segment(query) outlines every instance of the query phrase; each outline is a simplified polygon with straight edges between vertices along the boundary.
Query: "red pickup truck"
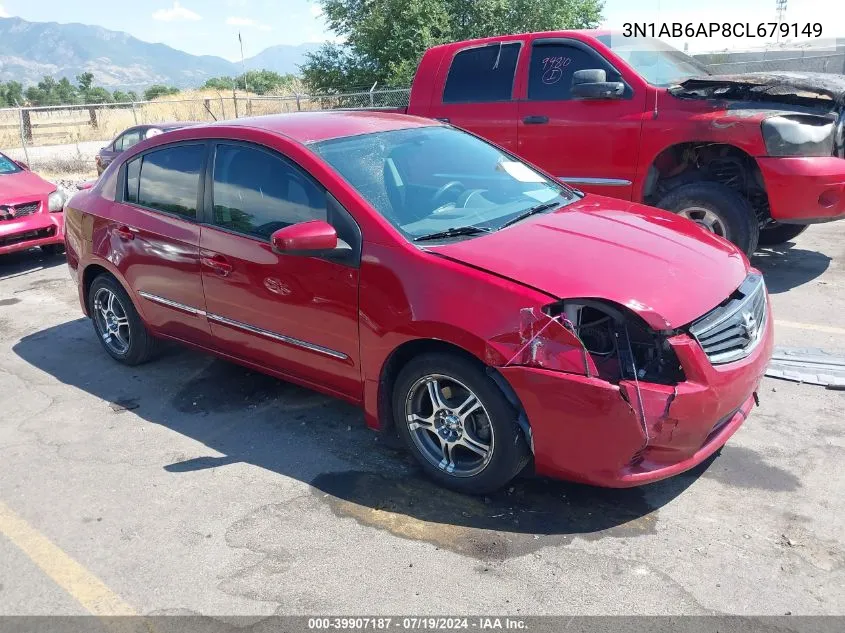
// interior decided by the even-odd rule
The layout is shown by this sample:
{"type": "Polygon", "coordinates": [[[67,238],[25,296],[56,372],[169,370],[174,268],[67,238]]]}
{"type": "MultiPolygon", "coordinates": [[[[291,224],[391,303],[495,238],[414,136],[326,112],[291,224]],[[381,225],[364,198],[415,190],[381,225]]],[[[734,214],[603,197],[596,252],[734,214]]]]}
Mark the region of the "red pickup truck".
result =
{"type": "Polygon", "coordinates": [[[770,245],[789,241],[811,224],[845,217],[845,76],[819,73],[756,73],[716,76],[692,58],[653,38],[629,38],[603,31],[562,31],[504,36],[437,46],[425,52],[414,80],[407,113],[446,121],[483,137],[543,168],[549,174],[586,191],[656,206],[681,214],[752,253],[759,243],[770,245]]]}

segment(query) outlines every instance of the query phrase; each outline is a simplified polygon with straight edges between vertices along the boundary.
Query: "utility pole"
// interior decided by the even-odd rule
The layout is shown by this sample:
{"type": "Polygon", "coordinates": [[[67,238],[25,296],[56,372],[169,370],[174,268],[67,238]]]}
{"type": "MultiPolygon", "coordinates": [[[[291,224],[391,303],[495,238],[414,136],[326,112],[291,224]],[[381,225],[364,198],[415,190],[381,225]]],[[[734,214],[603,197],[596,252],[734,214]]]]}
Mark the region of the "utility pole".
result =
{"type": "Polygon", "coordinates": [[[787,0],[776,0],[776,7],[778,27],[776,41],[779,42],[780,36],[780,30],[779,25],[783,22],[784,18],[787,8],[787,0]]]}
{"type": "Polygon", "coordinates": [[[241,33],[239,30],[239,39],[241,56],[242,64],[242,72],[244,80],[245,87],[245,91],[249,94],[249,90],[247,80],[247,76],[245,66],[245,62],[243,48],[243,43],[241,33]]]}

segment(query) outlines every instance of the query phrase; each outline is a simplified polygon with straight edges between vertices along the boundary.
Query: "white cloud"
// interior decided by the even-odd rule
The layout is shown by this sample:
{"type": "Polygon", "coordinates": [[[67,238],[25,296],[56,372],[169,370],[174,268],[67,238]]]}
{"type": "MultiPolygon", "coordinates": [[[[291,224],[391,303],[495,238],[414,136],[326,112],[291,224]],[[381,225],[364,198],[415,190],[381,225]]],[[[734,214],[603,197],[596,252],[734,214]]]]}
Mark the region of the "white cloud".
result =
{"type": "Polygon", "coordinates": [[[7,18],[11,17],[11,16],[1,4],[0,6],[0,18],[7,18]]]}
{"type": "Polygon", "coordinates": [[[196,21],[202,19],[200,15],[180,5],[179,1],[174,1],[173,6],[168,9],[160,9],[151,14],[154,20],[167,22],[182,21],[196,21]]]}
{"type": "Polygon", "coordinates": [[[258,22],[250,18],[238,17],[228,17],[226,20],[226,24],[236,26],[254,28],[264,31],[268,31],[272,30],[272,27],[258,22]]]}

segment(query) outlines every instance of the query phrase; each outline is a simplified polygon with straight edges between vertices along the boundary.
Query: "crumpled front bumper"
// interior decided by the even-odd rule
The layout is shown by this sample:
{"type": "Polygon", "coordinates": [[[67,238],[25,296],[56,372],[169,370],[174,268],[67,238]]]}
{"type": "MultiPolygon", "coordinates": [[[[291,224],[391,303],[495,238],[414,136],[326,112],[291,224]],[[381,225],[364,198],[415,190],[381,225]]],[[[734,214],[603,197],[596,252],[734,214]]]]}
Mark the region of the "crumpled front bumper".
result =
{"type": "Polygon", "coordinates": [[[845,218],[845,159],[833,157],[763,157],[757,159],[768,194],[771,217],[778,222],[805,224],[830,221],[845,218]]]}
{"type": "Polygon", "coordinates": [[[640,382],[641,408],[637,387],[632,381],[622,381],[618,386],[596,378],[523,366],[498,368],[520,398],[531,428],[537,474],[608,487],[631,487],[660,480],[683,472],[699,464],[723,446],[748,416],[770,357],[773,345],[773,321],[769,313],[764,336],[750,355],[738,361],[723,365],[712,365],[698,343],[684,333],[668,339],[686,373],[686,380],[674,386],[640,382]]]}
{"type": "Polygon", "coordinates": [[[31,215],[9,220],[0,221],[0,254],[5,254],[35,247],[56,244],[64,243],[64,221],[62,212],[51,213],[44,211],[40,211],[31,215]]]}

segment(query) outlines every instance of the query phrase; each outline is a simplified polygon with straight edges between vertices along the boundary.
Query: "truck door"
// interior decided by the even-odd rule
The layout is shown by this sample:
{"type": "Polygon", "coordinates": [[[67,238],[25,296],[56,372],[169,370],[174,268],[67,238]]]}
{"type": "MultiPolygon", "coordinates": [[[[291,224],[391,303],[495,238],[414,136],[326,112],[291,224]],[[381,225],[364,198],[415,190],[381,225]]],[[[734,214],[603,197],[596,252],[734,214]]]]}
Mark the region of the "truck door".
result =
{"type": "Polygon", "coordinates": [[[630,200],[636,175],[642,120],[646,105],[646,91],[644,83],[637,77],[624,77],[607,59],[586,43],[576,39],[540,37],[531,42],[525,99],[519,101],[517,154],[538,165],[553,175],[584,191],[630,200]],[[605,70],[607,82],[623,82],[625,86],[622,95],[612,98],[584,99],[572,98],[572,80],[574,71],[590,69],[605,70]]]}
{"type": "Polygon", "coordinates": [[[517,63],[524,44],[520,41],[504,41],[458,49],[451,55],[447,54],[441,65],[441,70],[435,83],[431,111],[426,116],[445,121],[474,133],[513,152],[516,152],[518,104],[514,99],[514,88],[517,63]]]}

